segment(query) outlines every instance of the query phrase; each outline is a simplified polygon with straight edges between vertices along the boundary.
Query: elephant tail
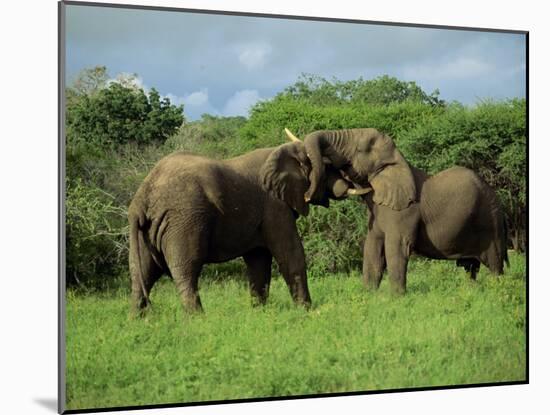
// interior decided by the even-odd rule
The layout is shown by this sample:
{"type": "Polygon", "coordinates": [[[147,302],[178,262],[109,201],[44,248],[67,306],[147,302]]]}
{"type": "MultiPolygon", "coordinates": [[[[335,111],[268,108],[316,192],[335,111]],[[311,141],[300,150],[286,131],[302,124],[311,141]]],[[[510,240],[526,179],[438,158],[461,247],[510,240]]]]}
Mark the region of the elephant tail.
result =
{"type": "Polygon", "coordinates": [[[141,211],[137,213],[130,211],[129,214],[129,226],[130,248],[130,267],[132,280],[132,284],[138,284],[141,291],[147,304],[150,305],[151,303],[145,287],[142,263],[141,255],[142,249],[140,245],[140,238],[139,233],[142,232],[145,224],[145,214],[141,211]]]}

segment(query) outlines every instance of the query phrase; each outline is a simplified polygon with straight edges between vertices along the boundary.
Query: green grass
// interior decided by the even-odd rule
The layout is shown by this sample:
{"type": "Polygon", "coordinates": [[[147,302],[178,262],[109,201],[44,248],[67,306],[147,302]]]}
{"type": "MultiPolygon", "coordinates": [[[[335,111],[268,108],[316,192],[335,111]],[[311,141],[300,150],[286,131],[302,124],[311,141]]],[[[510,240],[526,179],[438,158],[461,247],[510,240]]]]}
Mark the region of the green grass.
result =
{"type": "Polygon", "coordinates": [[[171,403],[339,392],[525,380],[526,366],[525,258],[512,254],[510,267],[503,278],[491,277],[483,267],[475,284],[451,261],[426,261],[418,258],[409,265],[408,294],[397,298],[391,296],[386,276],[379,292],[372,294],[364,291],[358,272],[308,279],[314,306],[309,312],[294,306],[283,280],[279,277],[273,280],[269,302],[265,307],[252,308],[245,280],[238,278],[201,281],[200,291],[205,314],[184,316],[172,282],[163,278],[152,292],[153,310],[143,319],[130,319],[128,289],[123,288],[102,294],[83,295],[69,290],[67,298],[67,403],[69,409],[171,403]]]}

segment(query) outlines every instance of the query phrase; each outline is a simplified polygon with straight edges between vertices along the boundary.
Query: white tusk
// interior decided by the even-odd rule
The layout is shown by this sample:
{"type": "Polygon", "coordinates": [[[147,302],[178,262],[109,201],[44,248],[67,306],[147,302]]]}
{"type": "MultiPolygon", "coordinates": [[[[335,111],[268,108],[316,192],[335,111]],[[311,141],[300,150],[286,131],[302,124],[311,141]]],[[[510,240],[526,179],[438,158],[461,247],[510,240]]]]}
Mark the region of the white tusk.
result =
{"type": "Polygon", "coordinates": [[[367,187],[369,188],[363,188],[359,189],[351,188],[347,190],[347,195],[363,195],[367,194],[373,190],[371,187],[367,187]]]}
{"type": "Polygon", "coordinates": [[[301,140],[294,135],[291,131],[286,128],[285,127],[285,132],[290,140],[290,141],[295,142],[301,142],[301,140]]]}

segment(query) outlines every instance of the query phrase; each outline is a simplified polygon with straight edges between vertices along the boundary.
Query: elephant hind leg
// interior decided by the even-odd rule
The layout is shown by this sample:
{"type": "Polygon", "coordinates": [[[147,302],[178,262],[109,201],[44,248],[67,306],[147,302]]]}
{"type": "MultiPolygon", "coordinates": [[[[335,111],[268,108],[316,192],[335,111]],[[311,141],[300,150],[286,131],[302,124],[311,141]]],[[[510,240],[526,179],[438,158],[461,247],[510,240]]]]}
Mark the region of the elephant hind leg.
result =
{"type": "Polygon", "coordinates": [[[252,300],[253,305],[262,305],[266,303],[268,297],[271,278],[271,271],[272,255],[266,248],[256,248],[245,254],[243,258],[247,266],[247,269],[252,300]]]}
{"type": "Polygon", "coordinates": [[[207,233],[190,230],[185,232],[183,231],[170,235],[164,242],[164,255],[170,274],[174,281],[184,309],[189,312],[202,311],[202,306],[198,291],[198,281],[204,262],[204,257],[201,255],[207,251],[207,233]]]}
{"type": "Polygon", "coordinates": [[[199,312],[203,311],[202,305],[198,291],[198,279],[203,265],[202,261],[194,260],[189,260],[178,264],[173,264],[170,268],[174,281],[184,309],[189,312],[199,312]]]}
{"type": "Polygon", "coordinates": [[[149,250],[145,248],[145,244],[143,239],[143,235],[140,231],[137,236],[139,239],[139,247],[136,249],[130,249],[130,271],[132,283],[132,310],[134,314],[142,315],[150,304],[148,298],[152,288],[156,282],[162,276],[162,270],[155,262],[149,250]]]}

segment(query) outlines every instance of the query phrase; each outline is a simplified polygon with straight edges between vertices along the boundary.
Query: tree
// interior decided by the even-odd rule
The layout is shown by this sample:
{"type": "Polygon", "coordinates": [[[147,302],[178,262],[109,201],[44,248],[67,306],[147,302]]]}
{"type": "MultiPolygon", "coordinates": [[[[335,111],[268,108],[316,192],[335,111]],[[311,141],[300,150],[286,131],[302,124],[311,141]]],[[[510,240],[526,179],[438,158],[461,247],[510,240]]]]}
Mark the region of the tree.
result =
{"type": "Polygon", "coordinates": [[[178,133],[169,139],[166,143],[166,147],[171,150],[183,150],[215,158],[226,158],[241,154],[244,152],[238,139],[238,130],[246,124],[246,118],[240,116],[232,117],[222,117],[203,114],[200,120],[187,123],[179,129],[178,133]]]}
{"type": "Polygon", "coordinates": [[[394,103],[413,102],[437,106],[441,106],[445,104],[443,100],[439,99],[439,92],[436,88],[430,95],[423,91],[414,81],[402,81],[396,78],[385,75],[369,80],[361,78],[356,80],[342,81],[335,79],[331,82],[319,76],[308,74],[302,74],[296,83],[284,90],[282,94],[297,99],[305,99],[317,105],[326,105],[348,103],[361,104],[388,105],[394,103]]]}
{"type": "Polygon", "coordinates": [[[97,67],[83,69],[77,76],[70,89],[78,95],[91,95],[98,91],[106,86],[109,79],[109,77],[106,66],[95,66],[97,67]]]}
{"type": "Polygon", "coordinates": [[[102,146],[109,145],[116,145],[129,142],[140,144],[155,142],[163,142],[181,126],[184,120],[183,113],[183,106],[173,106],[168,98],[161,98],[158,92],[153,88],[147,93],[134,81],[138,78],[134,75],[123,77],[119,77],[117,81],[109,82],[105,80],[106,72],[103,67],[98,67],[91,70],[84,70],[73,86],[69,88],[71,98],[67,103],[67,142],[75,142],[81,140],[97,143],[102,146]]]}

